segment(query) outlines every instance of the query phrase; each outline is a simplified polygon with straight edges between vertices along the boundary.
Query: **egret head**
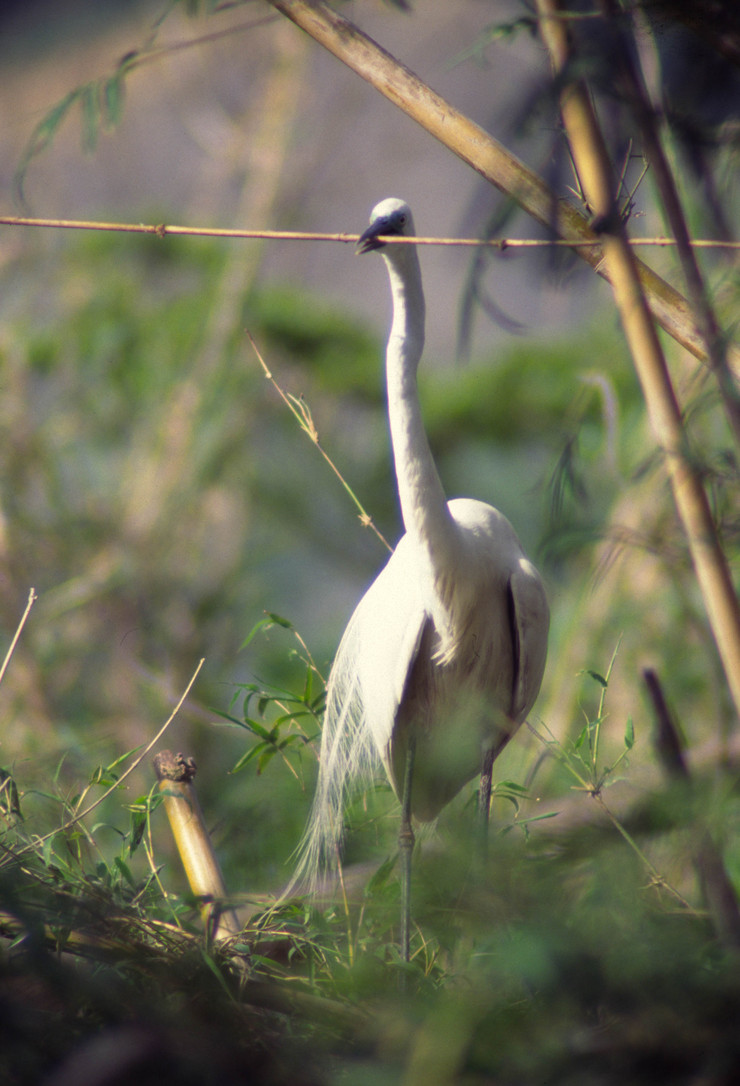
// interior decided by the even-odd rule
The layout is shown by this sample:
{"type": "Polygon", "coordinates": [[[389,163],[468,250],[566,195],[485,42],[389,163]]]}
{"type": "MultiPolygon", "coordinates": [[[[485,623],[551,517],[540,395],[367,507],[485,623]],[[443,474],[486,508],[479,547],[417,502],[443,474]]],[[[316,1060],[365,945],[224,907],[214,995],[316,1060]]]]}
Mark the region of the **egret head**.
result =
{"type": "Polygon", "coordinates": [[[370,224],[359,240],[357,250],[360,254],[383,248],[384,244],[379,238],[390,236],[414,236],[415,230],[411,210],[405,202],[396,198],[387,198],[376,205],[371,212],[370,224]]]}

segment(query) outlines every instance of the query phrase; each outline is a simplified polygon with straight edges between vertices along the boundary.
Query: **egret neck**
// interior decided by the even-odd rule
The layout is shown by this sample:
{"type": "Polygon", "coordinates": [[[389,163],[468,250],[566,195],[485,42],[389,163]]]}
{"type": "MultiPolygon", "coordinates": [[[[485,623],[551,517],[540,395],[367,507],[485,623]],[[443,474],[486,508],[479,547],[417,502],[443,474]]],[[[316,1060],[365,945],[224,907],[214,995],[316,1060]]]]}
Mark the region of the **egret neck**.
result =
{"type": "MultiPolygon", "coordinates": [[[[450,561],[455,547],[454,525],[426,435],[421,413],[417,382],[417,371],[424,344],[425,306],[419,262],[415,247],[408,245],[388,245],[381,252],[389,272],[393,304],[393,317],[386,356],[388,410],[397,481],[402,514],[406,531],[419,540],[429,555],[433,569],[450,561]]],[[[409,224],[409,232],[413,234],[413,225],[409,224]]]]}

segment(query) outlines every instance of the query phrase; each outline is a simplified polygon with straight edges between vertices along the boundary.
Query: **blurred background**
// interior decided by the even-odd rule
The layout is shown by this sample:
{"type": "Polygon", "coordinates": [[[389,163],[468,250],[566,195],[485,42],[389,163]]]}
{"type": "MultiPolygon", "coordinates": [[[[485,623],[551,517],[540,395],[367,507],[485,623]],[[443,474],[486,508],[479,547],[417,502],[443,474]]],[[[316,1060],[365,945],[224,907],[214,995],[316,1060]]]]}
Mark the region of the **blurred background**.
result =
{"type": "MultiPolygon", "coordinates": [[[[74,795],[94,769],[149,741],[168,716],[202,656],[206,665],[164,743],[197,758],[200,793],[231,890],[272,892],[286,881],[312,793],[316,757],[299,743],[257,770],[257,760],[232,773],[256,740],[240,721],[248,683],[269,691],[302,689],[309,657],[324,678],[352,607],[385,560],[384,550],[261,370],[245,332],[248,327],[279,385],[309,406],[322,443],[388,540],[398,539],[400,526],[385,414],[382,357],[389,316],[388,282],[380,261],[338,243],[167,238],[4,226],[0,253],[0,624],[8,645],[32,586],[39,596],[0,689],[0,762],[35,799],[25,804],[41,831],[56,809],[43,796],[74,795]],[[246,638],[270,613],[292,625],[273,624],[246,638]]],[[[420,382],[426,423],[447,493],[489,500],[509,517],[546,578],[553,614],[548,669],[531,722],[543,735],[576,736],[596,708],[613,654],[604,731],[605,757],[619,755],[630,720],[636,734],[628,780],[613,787],[615,805],[633,803],[655,780],[643,667],[655,667],[706,772],[731,753],[729,707],[721,671],[607,286],[573,256],[541,249],[472,257],[470,251],[429,247],[421,255],[430,324],[420,382]]],[[[0,95],[0,213],[74,219],[359,233],[376,201],[393,194],[409,200],[422,235],[541,237],[543,232],[399,111],[264,4],[248,3],[188,18],[183,5],[79,2],[3,5],[0,95]],[[106,124],[80,98],[54,127],[49,113],[75,90],[112,73],[127,54],[137,54],[106,124]]],[[[577,188],[561,139],[546,58],[518,3],[427,0],[408,13],[372,0],[342,5],[351,19],[563,193],[577,188]]],[[[671,148],[695,236],[731,237],[737,228],[736,77],[711,54],[714,78],[700,79],[704,45],[669,21],[646,44],[658,87],[675,89],[681,112],[671,148]]],[[[697,362],[665,343],[728,547],[737,548],[736,468],[719,408],[697,362]]],[[[558,769],[542,767],[543,744],[525,729],[497,764],[497,776],[530,786],[534,811],[571,809],[558,769]]],[[[723,320],[735,320],[738,279],[736,262],[719,251],[703,259],[723,320]]],[[[624,202],[643,171],[613,100],[602,103],[625,175],[624,202]]],[[[647,177],[633,194],[633,233],[650,237],[665,230],[647,177]]],[[[645,258],[681,289],[672,254],[660,249],[645,258]]],[[[148,760],[126,784],[130,801],[152,787],[148,760]]],[[[442,816],[453,826],[469,795],[442,816]]],[[[268,703],[264,719],[280,716],[280,703],[268,703]]]]}

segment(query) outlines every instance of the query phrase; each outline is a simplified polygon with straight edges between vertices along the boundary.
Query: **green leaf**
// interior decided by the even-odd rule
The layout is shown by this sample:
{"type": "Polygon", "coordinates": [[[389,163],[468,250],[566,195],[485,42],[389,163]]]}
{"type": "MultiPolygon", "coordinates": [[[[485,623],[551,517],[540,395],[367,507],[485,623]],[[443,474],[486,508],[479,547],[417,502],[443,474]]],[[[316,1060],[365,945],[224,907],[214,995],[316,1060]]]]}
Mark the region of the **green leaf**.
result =
{"type": "Polygon", "coordinates": [[[55,838],[49,837],[42,841],[41,846],[41,853],[43,862],[46,867],[52,867],[52,857],[56,858],[54,851],[54,842],[55,838]]]}
{"type": "Polygon", "coordinates": [[[262,631],[267,630],[276,625],[286,629],[293,629],[293,624],[288,620],[283,618],[275,613],[268,612],[266,616],[255,625],[240,646],[240,651],[247,647],[257,634],[262,631]]]}
{"type": "Polygon", "coordinates": [[[23,817],[21,811],[17,786],[12,776],[7,770],[0,768],[0,810],[7,815],[11,814],[21,818],[23,817]]]}
{"type": "Polygon", "coordinates": [[[558,817],[560,813],[559,811],[552,811],[517,820],[515,824],[516,827],[521,827],[526,828],[529,824],[558,817]]]}
{"type": "Polygon", "coordinates": [[[114,857],[114,864],[127,883],[133,888],[136,889],[136,883],[128,865],[119,857],[114,857]]]}
{"type": "Polygon", "coordinates": [[[100,84],[96,81],[87,84],[80,88],[80,92],[82,119],[82,135],[83,147],[86,152],[92,152],[96,147],[99,133],[101,113],[100,106],[100,84]]]}
{"type": "Polygon", "coordinates": [[[277,754],[277,749],[274,745],[264,750],[258,760],[257,775],[261,775],[263,771],[267,766],[272,758],[277,754]]]}
{"type": "Polygon", "coordinates": [[[19,201],[24,204],[23,188],[28,168],[32,160],[46,150],[71,108],[80,96],[81,90],[77,88],[70,92],[46,114],[34,129],[23,152],[14,176],[14,188],[19,201]]]}
{"type": "Polygon", "coordinates": [[[236,773],[240,771],[258,757],[267,746],[265,743],[259,743],[254,746],[241,757],[234,766],[230,773],[236,773]]]}
{"type": "Polygon", "coordinates": [[[287,747],[296,743],[305,745],[310,741],[303,735],[295,733],[292,733],[280,739],[277,745],[279,751],[281,751],[287,748],[287,747]]]}
{"type": "Polygon", "coordinates": [[[124,836],[123,832],[109,822],[104,822],[96,822],[91,828],[90,832],[93,836],[101,829],[109,830],[116,834],[120,837],[124,836]]]}
{"type": "Polygon", "coordinates": [[[627,750],[631,750],[634,744],[635,739],[634,732],[634,726],[632,718],[629,717],[626,724],[624,740],[625,746],[627,750]]]}
{"type": "Polygon", "coordinates": [[[397,856],[394,854],[386,859],[379,867],[366,886],[364,897],[368,898],[385,888],[392,874],[395,867],[397,856]]]}
{"type": "Polygon", "coordinates": [[[498,792],[499,790],[511,792],[523,797],[529,797],[529,789],[525,786],[513,781],[507,780],[503,780],[496,785],[493,792],[498,792]]]}
{"type": "Polygon", "coordinates": [[[212,712],[223,720],[230,724],[243,729],[245,728],[245,721],[223,711],[216,709],[211,709],[212,712]]]}
{"type": "Polygon", "coordinates": [[[261,739],[266,742],[270,742],[272,738],[273,733],[251,717],[245,717],[244,722],[245,728],[261,739]]]}
{"type": "Polygon", "coordinates": [[[130,838],[127,845],[127,852],[128,856],[132,856],[141,843],[146,829],[147,821],[147,816],[145,812],[137,810],[131,812],[131,823],[130,838]]]}
{"type": "Polygon", "coordinates": [[[506,800],[511,803],[514,808],[515,812],[518,813],[520,806],[519,799],[515,796],[508,794],[504,792],[499,792],[501,793],[496,793],[496,798],[506,800]]]}
{"type": "Polygon", "coordinates": [[[106,130],[110,130],[117,126],[120,122],[123,110],[123,104],[125,96],[125,70],[120,68],[115,75],[104,81],[102,88],[101,97],[103,109],[103,122],[106,130]]]}
{"type": "Polygon", "coordinates": [[[487,27],[476,38],[472,44],[457,54],[445,66],[450,69],[468,60],[473,60],[479,64],[488,63],[485,54],[486,50],[489,45],[500,40],[514,37],[522,31],[526,31],[531,35],[537,34],[537,21],[532,15],[519,16],[510,21],[491,25],[487,27]]]}
{"type": "Polygon", "coordinates": [[[141,744],[119,756],[107,766],[107,771],[111,773],[131,757],[143,749],[144,744],[141,744]]]}
{"type": "Polygon", "coordinates": [[[268,617],[272,623],[286,629],[293,629],[293,623],[289,620],[273,612],[269,612],[268,617]]]}
{"type": "Polygon", "coordinates": [[[99,785],[108,788],[116,784],[119,778],[118,774],[110,771],[109,767],[97,766],[93,771],[89,778],[89,785],[99,785]]]}

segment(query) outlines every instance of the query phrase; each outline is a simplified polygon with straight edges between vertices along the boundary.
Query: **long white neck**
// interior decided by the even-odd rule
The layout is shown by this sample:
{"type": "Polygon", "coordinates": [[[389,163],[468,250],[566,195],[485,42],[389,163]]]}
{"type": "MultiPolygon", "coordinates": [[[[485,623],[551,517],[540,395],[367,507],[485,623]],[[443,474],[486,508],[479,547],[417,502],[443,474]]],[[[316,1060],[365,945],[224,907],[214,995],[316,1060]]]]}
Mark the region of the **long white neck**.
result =
{"type": "Polygon", "coordinates": [[[417,370],[424,343],[425,306],[418,258],[414,246],[396,245],[382,253],[389,271],[393,304],[393,318],[386,359],[388,404],[392,444],[402,513],[406,531],[417,539],[428,553],[434,569],[438,570],[449,556],[454,543],[454,531],[444,492],[432,455],[423,425],[417,387],[417,370]]]}

